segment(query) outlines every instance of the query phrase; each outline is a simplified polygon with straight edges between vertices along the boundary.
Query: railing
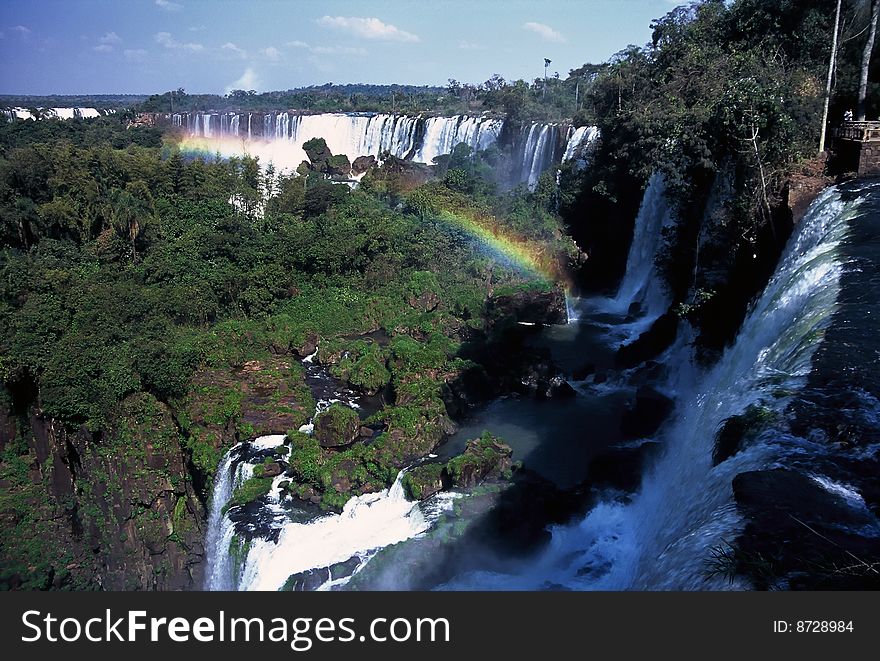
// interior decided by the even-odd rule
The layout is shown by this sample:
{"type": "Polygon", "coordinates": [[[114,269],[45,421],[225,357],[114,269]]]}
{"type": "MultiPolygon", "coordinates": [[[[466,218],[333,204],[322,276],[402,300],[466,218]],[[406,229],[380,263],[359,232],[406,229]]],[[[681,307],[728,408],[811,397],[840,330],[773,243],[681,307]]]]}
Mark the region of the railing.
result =
{"type": "Polygon", "coordinates": [[[837,138],[865,142],[869,141],[880,140],[880,121],[851,121],[845,122],[834,130],[834,134],[837,138]]]}

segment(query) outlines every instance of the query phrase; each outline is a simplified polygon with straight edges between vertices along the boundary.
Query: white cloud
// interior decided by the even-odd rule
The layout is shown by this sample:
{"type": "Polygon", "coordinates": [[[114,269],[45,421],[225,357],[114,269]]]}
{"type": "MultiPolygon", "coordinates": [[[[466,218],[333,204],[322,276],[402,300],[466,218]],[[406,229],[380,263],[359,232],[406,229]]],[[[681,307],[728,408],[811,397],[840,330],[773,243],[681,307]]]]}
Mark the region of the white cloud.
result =
{"type": "Polygon", "coordinates": [[[104,52],[102,53],[111,52],[114,50],[113,46],[106,44],[100,44],[93,47],[93,50],[97,52],[104,52]]]}
{"type": "Polygon", "coordinates": [[[183,9],[183,5],[173,2],[169,0],[155,0],[155,5],[164,10],[172,12],[175,12],[183,9]]]}
{"type": "Polygon", "coordinates": [[[313,46],[305,42],[298,40],[285,43],[287,46],[306,50],[314,55],[365,55],[369,52],[364,48],[335,45],[327,46],[313,46]]]}
{"type": "Polygon", "coordinates": [[[273,46],[270,46],[261,50],[260,53],[268,59],[274,61],[280,60],[282,54],[278,49],[273,46]]]}
{"type": "Polygon", "coordinates": [[[191,32],[200,32],[206,30],[207,28],[208,27],[203,24],[199,24],[201,25],[192,26],[187,29],[191,32]]]}
{"type": "Polygon", "coordinates": [[[317,46],[309,49],[311,53],[318,55],[330,55],[334,54],[351,55],[364,55],[368,53],[365,49],[356,47],[336,46],[317,46]]]}
{"type": "Polygon", "coordinates": [[[480,44],[464,41],[460,41],[458,44],[458,48],[464,50],[481,50],[485,47],[480,44]]]}
{"type": "Polygon", "coordinates": [[[259,79],[256,73],[252,68],[248,67],[244,72],[241,77],[226,87],[226,92],[227,94],[234,90],[238,89],[249,90],[258,88],[259,84],[259,79]]]}
{"type": "Polygon", "coordinates": [[[232,53],[240,57],[245,58],[247,55],[246,51],[235,44],[231,42],[225,42],[221,47],[222,50],[232,53]]]}
{"type": "Polygon", "coordinates": [[[32,30],[27,27],[23,25],[17,25],[13,27],[12,26],[11,31],[18,34],[21,39],[26,39],[32,34],[32,30]]]}
{"type": "Polygon", "coordinates": [[[147,60],[148,52],[144,49],[126,49],[122,52],[126,60],[134,62],[144,62],[147,60]]]}
{"type": "Polygon", "coordinates": [[[409,42],[419,42],[420,38],[416,35],[402,30],[393,25],[384,23],[379,18],[346,17],[338,16],[334,17],[324,16],[316,20],[317,24],[323,27],[338,29],[362,38],[386,41],[409,42]]]}
{"type": "Polygon", "coordinates": [[[99,42],[102,44],[118,44],[122,42],[122,40],[116,33],[111,31],[99,38],[99,42]]]}
{"type": "Polygon", "coordinates": [[[559,32],[547,25],[535,22],[527,22],[522,27],[524,29],[535,33],[547,41],[556,42],[565,42],[566,40],[564,36],[559,32]]]}
{"type": "Polygon", "coordinates": [[[186,50],[192,52],[200,52],[204,50],[203,44],[197,43],[182,43],[175,40],[169,32],[160,32],[155,34],[155,41],[166,48],[174,50],[186,50]]]}

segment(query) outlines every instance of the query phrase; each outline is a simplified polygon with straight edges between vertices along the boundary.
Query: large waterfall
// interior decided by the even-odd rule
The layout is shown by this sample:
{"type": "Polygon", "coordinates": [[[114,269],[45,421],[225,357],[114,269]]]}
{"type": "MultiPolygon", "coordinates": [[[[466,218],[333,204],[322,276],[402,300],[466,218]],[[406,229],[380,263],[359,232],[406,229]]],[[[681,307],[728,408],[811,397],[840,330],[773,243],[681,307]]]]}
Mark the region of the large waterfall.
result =
{"type": "MultiPolygon", "coordinates": [[[[544,589],[555,586],[571,589],[705,589],[728,587],[721,577],[709,578],[704,569],[713,549],[735,538],[743,525],[733,500],[731,481],[739,473],[782,465],[791,457],[815,451],[815,443],[783,429],[765,432],[732,456],[713,466],[714,436],[725,420],[757,404],[784,421],[788,406],[803,388],[811,371],[814,352],[819,347],[834,315],[846,262],[842,247],[854,217],[859,213],[860,200],[831,187],[816,200],[791,237],[773,277],[750,310],[735,341],[713,367],[704,372],[691,364],[687,333],[669,350],[665,361],[674,371],[670,381],[678,399],[677,410],[657,436],[663,446],[662,454],[644,476],[640,490],[629,502],[610,496],[577,523],[553,528],[550,547],[518,572],[503,573],[479,571],[460,576],[446,586],[453,589],[544,589]]],[[[832,490],[847,489],[822,476],[812,475],[819,485],[832,490]]],[[[852,498],[854,508],[865,505],[852,498]]]]}
{"type": "MultiPolygon", "coordinates": [[[[169,115],[171,123],[191,136],[217,141],[217,151],[223,155],[245,152],[274,163],[277,169],[292,170],[307,158],[302,144],[313,138],[322,137],[333,154],[345,154],[351,161],[360,156],[380,157],[385,153],[419,163],[433,164],[435,157],[451,153],[456,145],[463,143],[475,151],[482,151],[498,143],[506,120],[481,115],[477,116],[426,117],[384,114],[344,113],[304,114],[288,112],[245,113],[239,112],[192,112],[169,115]]],[[[584,160],[599,133],[595,127],[573,128],[558,124],[528,123],[515,131],[509,157],[512,161],[506,183],[512,186],[523,184],[534,190],[541,173],[567,160],[584,160]]]]}

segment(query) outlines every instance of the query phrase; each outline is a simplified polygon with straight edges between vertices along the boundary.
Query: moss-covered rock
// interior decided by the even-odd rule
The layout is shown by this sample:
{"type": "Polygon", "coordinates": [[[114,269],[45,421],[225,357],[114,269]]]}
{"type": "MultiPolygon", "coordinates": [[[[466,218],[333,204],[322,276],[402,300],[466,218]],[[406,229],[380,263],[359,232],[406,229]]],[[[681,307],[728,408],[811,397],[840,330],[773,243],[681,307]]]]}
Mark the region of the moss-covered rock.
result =
{"type": "Polygon", "coordinates": [[[231,498],[224,508],[224,511],[234,506],[244,505],[264,496],[269,493],[272,483],[272,479],[268,477],[261,477],[255,476],[248,479],[235,489],[231,498]]]}
{"type": "Polygon", "coordinates": [[[444,489],[445,465],[440,463],[423,464],[415,468],[405,474],[403,480],[403,486],[410,498],[416,500],[423,500],[429,498],[444,489]]]}
{"type": "Polygon", "coordinates": [[[480,438],[468,441],[465,452],[451,459],[446,466],[446,470],[454,487],[470,488],[488,479],[509,478],[513,469],[512,459],[512,449],[487,431],[480,438]]]}
{"type": "Polygon", "coordinates": [[[322,447],[328,448],[339,447],[349,445],[358,438],[360,426],[360,419],[356,411],[340,403],[333,403],[327,410],[314,417],[314,435],[322,447]]]}

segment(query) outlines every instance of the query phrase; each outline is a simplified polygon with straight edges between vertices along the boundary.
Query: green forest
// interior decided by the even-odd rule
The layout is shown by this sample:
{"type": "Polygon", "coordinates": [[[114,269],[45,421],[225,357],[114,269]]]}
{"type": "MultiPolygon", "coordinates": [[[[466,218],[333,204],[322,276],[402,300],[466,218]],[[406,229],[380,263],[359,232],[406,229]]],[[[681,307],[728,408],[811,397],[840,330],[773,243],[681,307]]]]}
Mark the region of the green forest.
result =
{"type": "MultiPolygon", "coordinates": [[[[548,79],[509,81],[498,75],[473,86],[450,79],[448,87],[329,85],[278,92],[234,91],[226,95],[188,94],[182,89],[151,96],[122,113],[88,120],[0,122],[0,425],[11,439],[0,452],[0,588],[73,589],[184,587],[175,577],[196,562],[215,471],[226,449],[282,420],[288,439],[278,452],[291,466],[290,493],[327,511],[339,511],[351,496],[387,488],[401,469],[426,456],[449,434],[469,392],[488,398],[506,393],[517,365],[498,366],[497,347],[523,317],[519,301],[558,307],[567,284],[588,292],[608,292],[621,277],[641,195],[651,174],[662,173],[680,222],[667,232],[658,265],[673,303],[662,321],[674,324],[635,363],[654,358],[674,340],[674,325],[687,319],[707,364],[732,340],[753,297],[765,286],[792,227],[785,191],[794,174],[827,175],[817,157],[835,0],[706,0],[675,9],[652,24],[653,42],[548,79]],[[568,164],[544,174],[534,192],[496,186],[497,152],[473,153],[464,145],[422,169],[389,156],[354,188],[330,180],[319,161],[281,177],[252,158],[193,158],[180,150],[173,134],[129,123],[139,113],[213,109],[262,110],[283,108],[315,112],[492,113],[517,126],[532,120],[598,126],[602,136],[587,169],[568,164]],[[366,395],[382,395],[382,403],[363,421],[337,406],[318,417],[314,437],[297,431],[315,411],[300,360],[315,351],[336,378],[366,395]],[[539,271],[500,258],[453,219],[462,219],[543,255],[539,271]],[[721,214],[707,218],[702,211],[721,178],[728,194],[721,214]],[[138,565],[141,545],[164,556],[163,565],[138,565]],[[363,424],[376,432],[370,444],[350,444],[363,424]],[[49,456],[64,456],[63,464],[37,469],[49,456]],[[62,468],[78,475],[74,484],[61,481],[62,468]]],[[[848,108],[864,107],[870,119],[880,111],[874,67],[863,101],[858,96],[870,3],[844,1],[829,116],[836,124],[848,108]]],[[[476,454],[501,466],[495,439],[487,436],[447,469],[459,479],[476,454]]],[[[264,496],[272,481],[260,472],[239,488],[229,506],[264,496]]],[[[425,488],[415,475],[407,485],[417,499],[425,488]]]]}

